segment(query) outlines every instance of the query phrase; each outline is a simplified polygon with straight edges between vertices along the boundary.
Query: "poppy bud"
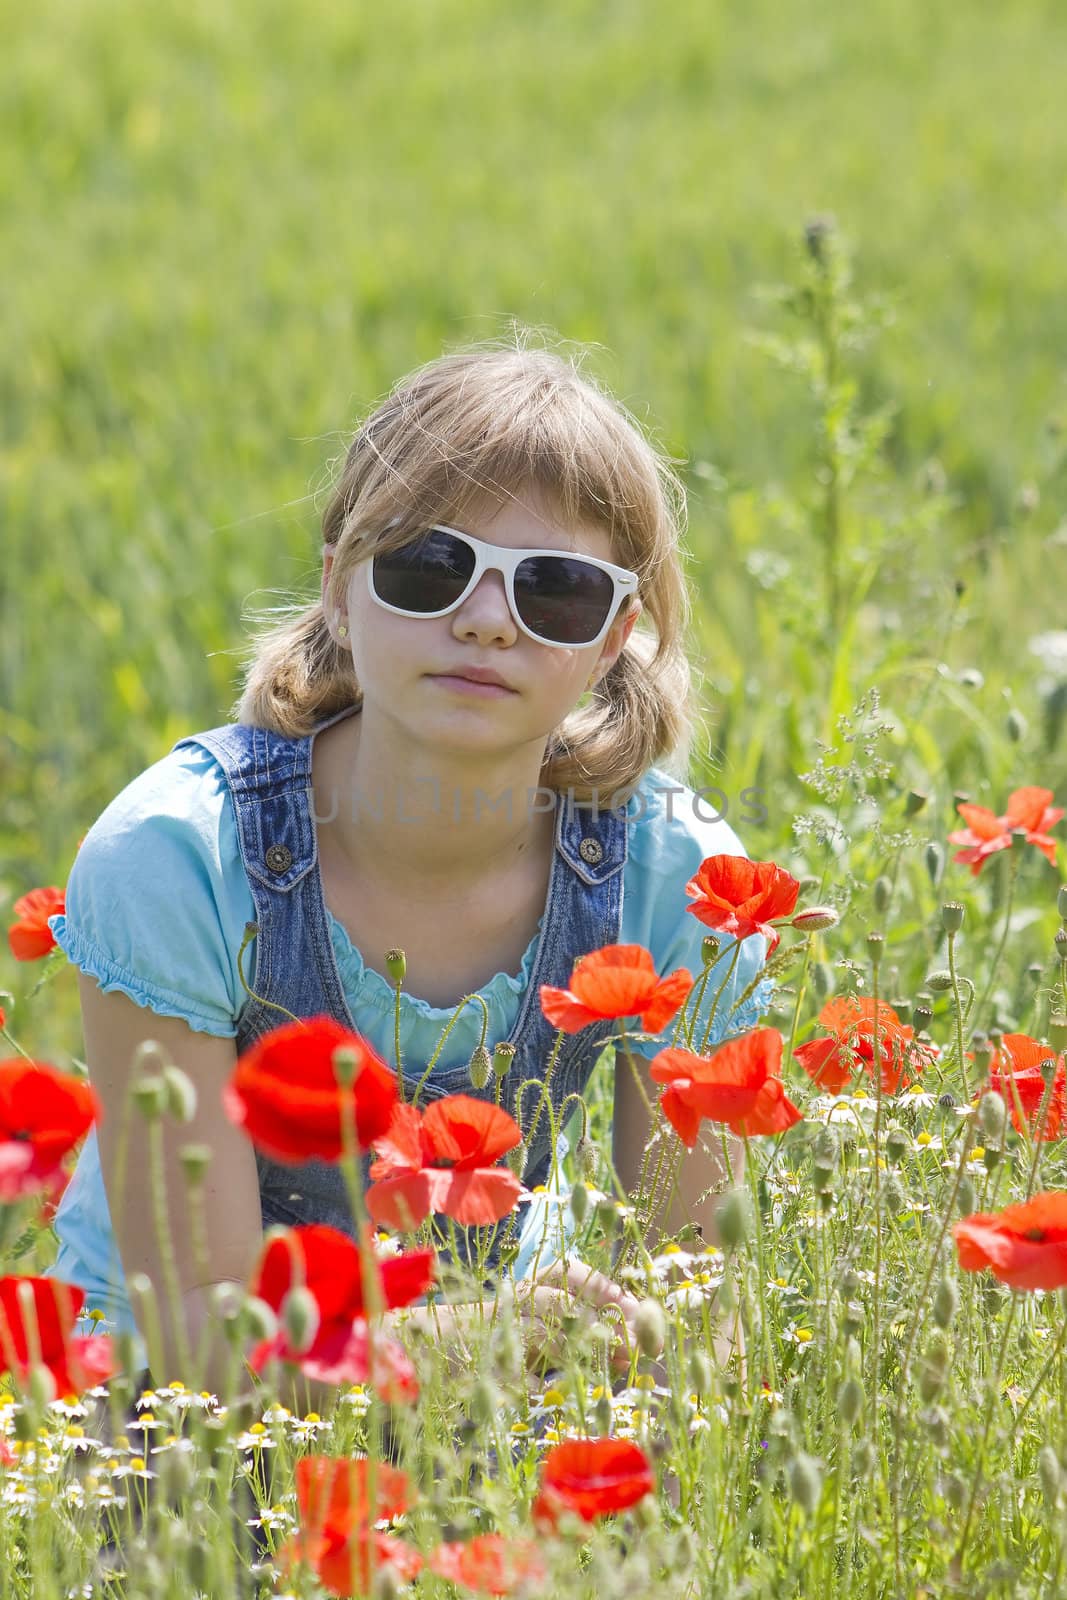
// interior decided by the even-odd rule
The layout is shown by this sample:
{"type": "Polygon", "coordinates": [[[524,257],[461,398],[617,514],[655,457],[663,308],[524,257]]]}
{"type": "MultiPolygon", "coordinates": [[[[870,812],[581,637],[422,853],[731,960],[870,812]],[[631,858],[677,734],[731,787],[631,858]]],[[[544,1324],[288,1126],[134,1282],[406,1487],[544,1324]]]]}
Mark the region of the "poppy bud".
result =
{"type": "Polygon", "coordinates": [[[166,1101],[165,1085],[162,1076],[154,1075],[143,1077],[132,1086],[131,1093],[137,1108],[146,1121],[154,1121],[163,1114],[166,1101]]]}
{"type": "Polygon", "coordinates": [[[974,1041],[974,1057],[975,1063],[980,1072],[985,1073],[989,1071],[995,1055],[995,1048],[987,1036],[983,1035],[974,1041]]]}
{"type": "Polygon", "coordinates": [[[575,1222],[579,1228],[584,1224],[589,1208],[589,1193],[584,1183],[577,1182],[571,1187],[569,1201],[570,1209],[575,1222]]]}
{"type": "Polygon", "coordinates": [[[1067,924],[1067,883],[1059,887],[1057,899],[1057,911],[1063,921],[1067,924]]]}
{"type": "Polygon", "coordinates": [[[406,957],[404,951],[400,949],[394,948],[387,951],[385,955],[385,962],[388,976],[393,983],[398,986],[403,983],[406,973],[406,957]]]}
{"type": "Polygon", "coordinates": [[[57,1397],[57,1385],[54,1375],[48,1367],[40,1363],[35,1363],[32,1367],[27,1387],[27,1392],[32,1406],[37,1407],[42,1411],[53,1403],[57,1397]]]}
{"type": "Polygon", "coordinates": [[[815,1164],[813,1168],[813,1187],[817,1195],[823,1195],[831,1189],[834,1173],[833,1168],[815,1164]]]}
{"type": "Polygon", "coordinates": [[[891,1215],[896,1215],[903,1209],[906,1203],[906,1195],[898,1178],[894,1174],[886,1180],[883,1192],[884,1204],[891,1215]]]}
{"type": "Polygon", "coordinates": [[[1054,1504],[1058,1501],[1061,1485],[1062,1474],[1059,1460],[1053,1447],[1046,1444],[1039,1450],[1037,1460],[1038,1477],[1043,1495],[1047,1502],[1054,1504]]]}
{"type": "Polygon", "coordinates": [[[876,911],[881,915],[888,910],[892,895],[892,880],[885,874],[878,876],[875,880],[872,892],[873,903],[876,911]]]}
{"type": "Polygon", "coordinates": [[[969,1177],[964,1176],[960,1182],[957,1194],[957,1209],[961,1217],[965,1217],[974,1213],[977,1201],[974,1185],[969,1177]]]}
{"type": "Polygon", "coordinates": [[[958,1291],[955,1283],[947,1277],[941,1279],[935,1292],[933,1303],[933,1315],[936,1326],[947,1331],[955,1315],[958,1307],[958,1291]]]}
{"type": "Polygon", "coordinates": [[[340,1046],[333,1052],[332,1061],[335,1077],[340,1087],[344,1088],[351,1087],[358,1075],[360,1064],[358,1056],[355,1050],[347,1046],[340,1046]]]}
{"type": "Polygon", "coordinates": [[[854,1299],[850,1299],[844,1303],[841,1327],[845,1336],[850,1339],[855,1339],[862,1331],[865,1319],[865,1310],[861,1301],[854,1299]]]}
{"type": "Polygon", "coordinates": [[[952,901],[944,903],[941,907],[941,920],[944,931],[948,933],[956,933],[962,928],[965,916],[965,906],[959,902],[952,901]]]}
{"type": "Polygon", "coordinates": [[[611,1398],[608,1393],[602,1393],[595,1402],[593,1410],[594,1423],[600,1436],[606,1437],[610,1435],[613,1422],[613,1408],[611,1398]]]}
{"type": "Polygon", "coordinates": [[[926,846],[924,852],[924,865],[933,888],[937,888],[941,880],[945,863],[945,851],[938,841],[930,841],[926,846]]]}
{"type": "Polygon", "coordinates": [[[1057,1052],[1063,1052],[1067,1047],[1067,1016],[1057,1014],[1050,1017],[1048,1028],[1050,1044],[1057,1052]]]}
{"type": "Polygon", "coordinates": [[[474,1421],[484,1426],[493,1423],[497,1417],[500,1406],[500,1397],[498,1389],[491,1379],[482,1376],[477,1380],[471,1393],[470,1404],[470,1412],[474,1421]]]}
{"type": "Polygon", "coordinates": [[[495,1046],[492,1057],[492,1070],[497,1080],[503,1079],[510,1070],[516,1053],[516,1046],[508,1041],[502,1041],[495,1046]]]}
{"type": "Polygon", "coordinates": [[[274,1310],[266,1301],[255,1295],[247,1295],[241,1307],[240,1316],[248,1336],[258,1340],[269,1340],[275,1337],[278,1327],[278,1318],[274,1310]]]}
{"type": "Polygon", "coordinates": [[[475,1049],[470,1060],[468,1070],[472,1087],[477,1090],[484,1088],[488,1081],[492,1066],[492,1059],[486,1046],[480,1044],[475,1049]]]}
{"type": "Polygon", "coordinates": [[[1058,958],[1062,960],[1067,960],[1067,928],[1062,928],[1056,932],[1054,939],[1054,945],[1058,958]]]}
{"type": "Polygon", "coordinates": [[[842,1295],[850,1297],[856,1295],[861,1289],[861,1280],[855,1269],[851,1266],[845,1268],[841,1276],[840,1287],[842,1295]]]}
{"type": "Polygon", "coordinates": [[[933,1400],[943,1387],[947,1374],[950,1356],[948,1345],[942,1336],[938,1335],[931,1339],[925,1350],[918,1369],[918,1385],[922,1399],[926,1404],[933,1400]]]}
{"type": "Polygon", "coordinates": [[[952,973],[946,969],[938,969],[926,976],[925,982],[928,988],[936,993],[950,990],[953,986],[952,973]]]}
{"type": "Polygon", "coordinates": [[[1001,1094],[995,1091],[988,1091],[983,1093],[978,1103],[978,1120],[985,1137],[992,1141],[999,1141],[1004,1132],[1006,1121],[1006,1109],[1005,1102],[1001,1094]]]}
{"type": "Polygon", "coordinates": [[[928,803],[928,796],[920,791],[910,790],[906,798],[905,805],[905,817],[909,818],[918,814],[928,803]]]}
{"type": "Polygon", "coordinates": [[[936,1448],[943,1449],[947,1447],[950,1438],[949,1415],[942,1406],[933,1406],[920,1413],[919,1417],[936,1448]]]}
{"type": "Polygon", "coordinates": [[[885,1147],[887,1159],[895,1164],[901,1160],[908,1149],[909,1141],[909,1136],[903,1128],[895,1125],[888,1128],[886,1132],[885,1147]]]}
{"type": "Polygon", "coordinates": [[[707,1354],[699,1346],[695,1346],[690,1353],[688,1364],[688,1378],[693,1391],[698,1395],[702,1396],[709,1393],[713,1383],[713,1369],[707,1354]]]}
{"type": "Polygon", "coordinates": [[[798,898],[802,898],[806,895],[819,887],[821,881],[819,877],[809,874],[801,877],[798,881],[798,898]]]}
{"type": "Polygon", "coordinates": [[[505,1155],[505,1163],[516,1177],[521,1179],[526,1166],[527,1152],[525,1143],[520,1142],[505,1155]]]}
{"type": "Polygon", "coordinates": [[[634,1316],[634,1332],[637,1345],[642,1354],[650,1358],[657,1357],[663,1348],[666,1332],[666,1327],[662,1308],[657,1300],[646,1298],[640,1302],[634,1316]]]}
{"type": "Polygon", "coordinates": [[[840,920],[838,912],[833,907],[820,905],[804,909],[794,915],[791,925],[800,932],[807,933],[822,931],[836,925],[840,920]]]}
{"type": "Polygon", "coordinates": [[[1005,729],[1010,740],[1015,743],[1020,742],[1025,736],[1028,730],[1028,725],[1026,719],[1018,709],[1013,707],[1009,710],[1005,719],[1005,729]]]}
{"type": "Polygon", "coordinates": [[[958,682],[965,688],[979,690],[984,687],[985,681],[984,675],[978,668],[963,668],[958,674],[958,682]]]}
{"type": "Polygon", "coordinates": [[[788,1485],[791,1498],[808,1517],[812,1516],[817,1508],[821,1497],[822,1487],[822,1473],[819,1461],[805,1452],[798,1451],[788,1467],[788,1485]]]}
{"type": "Polygon", "coordinates": [[[736,1249],[751,1233],[753,1220],[749,1198],[746,1192],[738,1189],[731,1189],[720,1202],[715,1212],[715,1217],[722,1244],[728,1250],[736,1249]]]}
{"type": "Polygon", "coordinates": [[[618,1233],[621,1226],[621,1220],[617,1207],[611,1199],[604,1199],[597,1203],[594,1215],[596,1226],[606,1239],[613,1239],[618,1233]]]}
{"type": "Polygon", "coordinates": [[[702,962],[705,967],[712,965],[719,953],[721,946],[720,940],[713,934],[708,934],[703,937],[701,945],[702,962]]]}
{"type": "Polygon", "coordinates": [[[867,1438],[858,1442],[853,1453],[853,1463],[856,1475],[861,1479],[869,1477],[872,1473],[877,1463],[877,1453],[874,1445],[867,1438]]]}
{"type": "Polygon", "coordinates": [[[304,1353],[311,1347],[317,1334],[320,1322],[320,1311],[314,1294],[305,1286],[296,1286],[287,1292],[281,1304],[280,1319],[288,1342],[295,1352],[304,1353]]]}
{"type": "Polygon", "coordinates": [[[851,1376],[842,1383],[838,1391],[837,1400],[838,1411],[842,1421],[851,1427],[861,1415],[865,1399],[865,1392],[862,1384],[857,1377],[851,1376]]]}
{"type": "Polygon", "coordinates": [[[596,1146],[584,1133],[579,1139],[574,1150],[575,1163],[580,1177],[586,1182],[592,1182],[596,1175],[598,1158],[596,1146]]]}
{"type": "Polygon", "coordinates": [[[212,1156],[212,1149],[207,1144],[191,1143],[182,1146],[179,1152],[179,1158],[188,1183],[193,1186],[201,1181],[212,1156]]]}
{"type": "Polygon", "coordinates": [[[833,993],[834,985],[833,973],[831,968],[826,962],[816,962],[811,969],[813,987],[817,996],[821,999],[825,999],[833,993]]]}
{"type": "Polygon", "coordinates": [[[192,1121],[196,1113],[197,1097],[195,1086],[187,1074],[179,1067],[169,1064],[163,1069],[162,1078],[164,1087],[166,1108],[170,1116],[183,1125],[192,1121]]]}

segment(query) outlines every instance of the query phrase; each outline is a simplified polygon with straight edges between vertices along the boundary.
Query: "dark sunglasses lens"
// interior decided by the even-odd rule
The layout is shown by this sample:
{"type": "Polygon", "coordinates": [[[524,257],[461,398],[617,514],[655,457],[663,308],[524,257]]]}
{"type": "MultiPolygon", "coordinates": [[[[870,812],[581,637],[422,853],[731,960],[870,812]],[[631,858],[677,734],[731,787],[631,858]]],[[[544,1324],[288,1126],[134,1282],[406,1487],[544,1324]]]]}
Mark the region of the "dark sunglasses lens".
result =
{"type": "Polygon", "coordinates": [[[375,593],[386,603],[407,611],[429,614],[444,611],[459,600],[470,580],[475,564],[475,552],[468,544],[441,530],[432,530],[397,550],[375,556],[373,560],[373,578],[375,593]]]}
{"type": "Polygon", "coordinates": [[[515,572],[514,587],[516,606],[521,620],[534,634],[556,643],[578,645],[591,642],[601,630],[610,613],[615,591],[614,581],[608,573],[586,561],[576,558],[537,556],[522,561],[515,572]]]}

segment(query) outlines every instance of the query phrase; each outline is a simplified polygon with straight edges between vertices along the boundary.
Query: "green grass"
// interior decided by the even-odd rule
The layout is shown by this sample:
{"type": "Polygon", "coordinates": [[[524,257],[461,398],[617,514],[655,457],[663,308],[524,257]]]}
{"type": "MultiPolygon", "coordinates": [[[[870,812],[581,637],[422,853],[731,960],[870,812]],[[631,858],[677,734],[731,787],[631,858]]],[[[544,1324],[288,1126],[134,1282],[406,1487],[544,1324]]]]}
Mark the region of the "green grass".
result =
{"type": "MultiPolygon", "coordinates": [[[[353,428],[401,374],[446,348],[505,331],[511,317],[589,350],[588,363],[682,463],[690,495],[689,571],[697,601],[692,641],[707,717],[693,780],[763,789],[767,823],[741,832],[751,855],[785,864],[842,917],[783,978],[773,1025],[807,1038],[824,997],[873,984],[869,931],[884,932],[879,992],[912,1006],[948,954],[939,904],[964,902],[959,967],[990,1000],[966,1022],[1043,1034],[1066,998],[1055,899],[1067,870],[1028,851],[1008,924],[1006,860],[975,878],[943,856],[960,794],[1002,810],[1010,789],[1033,782],[1067,795],[1067,666],[1035,655],[1030,641],[1064,627],[1067,310],[1062,292],[1067,18],[1051,2],[698,5],[433,3],[400,8],[196,4],[166,13],[90,0],[49,0],[3,17],[8,50],[0,81],[0,222],[5,270],[0,387],[0,908],[37,883],[63,883],[78,841],[114,793],[185,734],[227,720],[247,611],[317,585],[317,503],[353,428]],[[804,250],[804,224],[827,211],[838,217],[851,286],[804,250]],[[833,350],[837,384],[823,384],[832,340],[804,296],[856,336],[833,350]]],[[[1063,1574],[1062,1503],[1037,1452],[1051,1443],[1065,1468],[1063,1359],[1040,1381],[1023,1429],[1012,1418],[1064,1326],[1058,1298],[1022,1302],[962,1273],[936,1231],[958,1208],[947,1173],[914,1138],[959,1128],[945,1107],[890,1106],[912,1143],[883,1183],[858,1143],[841,1140],[829,1212],[812,1187],[819,1109],[810,1114],[753,1186],[762,1225],[734,1261],[735,1292],[785,1396],[772,1427],[766,1402],[716,1387],[703,1433],[665,1405],[655,1421],[693,1498],[691,1544],[663,1504],[633,1549],[606,1533],[589,1554],[589,1592],[891,1596],[899,1558],[914,1592],[944,1593],[971,1491],[978,1495],[963,1593],[1055,1597],[1063,1574]],[[919,1293],[928,1262],[959,1286],[943,1426],[901,1351],[914,1320],[916,1361],[938,1342],[919,1293]],[[804,1454],[822,1462],[823,1492],[809,1515],[790,1491],[790,1468],[804,1454]],[[861,1424],[846,1437],[836,1415],[840,1386],[854,1368],[867,1384],[861,1424]],[[875,1270],[882,1288],[847,1290],[847,1269],[875,1270]],[[794,1342],[802,1314],[813,1319],[810,1349],[794,1342]],[[897,1393],[909,1451],[901,1478],[897,1393]]],[[[63,1065],[81,1049],[73,974],[18,967],[2,953],[0,976],[15,1036],[33,1054],[63,1065]]],[[[462,1417],[494,1413],[485,1393],[445,1389],[429,1363],[426,1439],[410,1459],[476,1525],[462,1471],[487,1448],[484,1426],[449,1460],[462,1417]]],[[[1031,1182],[1032,1150],[1009,1134],[1001,1160],[974,1181],[976,1203],[1002,1206],[1031,1182]]],[[[502,1345],[474,1354],[498,1386],[497,1446],[530,1403],[502,1345]]],[[[941,1090],[966,1097],[952,999],[937,991],[929,1031],[947,1053],[941,1090]]],[[[503,1526],[520,1526],[535,1470],[527,1455],[495,1485],[488,1506],[503,1526]]],[[[589,1409],[597,1357],[577,1346],[567,1394],[589,1409]]],[[[27,1593],[24,1570],[0,1561],[0,1600],[27,1593]]],[[[1064,1184],[1060,1145],[1042,1151],[1042,1182],[1064,1184]]],[[[674,1395],[695,1335],[677,1323],[674,1395]]],[[[13,1264],[48,1258],[47,1233],[13,1264]]],[[[19,1542],[0,1514],[0,1554],[19,1542]]]]}

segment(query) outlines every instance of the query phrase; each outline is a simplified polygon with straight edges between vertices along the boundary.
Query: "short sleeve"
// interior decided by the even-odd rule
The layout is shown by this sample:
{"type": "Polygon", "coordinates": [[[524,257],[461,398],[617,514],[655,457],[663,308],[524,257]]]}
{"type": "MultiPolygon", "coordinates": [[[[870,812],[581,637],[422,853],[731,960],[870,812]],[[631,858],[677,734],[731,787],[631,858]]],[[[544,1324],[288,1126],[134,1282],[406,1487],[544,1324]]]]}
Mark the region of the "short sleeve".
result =
{"type": "Polygon", "coordinates": [[[65,912],[48,919],[53,935],[72,963],[96,979],[104,993],[118,989],[138,1004],[162,1015],[182,1018],[196,1031],[233,1038],[242,997],[235,959],[254,906],[240,855],[232,804],[221,769],[208,751],[189,747],[168,754],[131,782],[110,804],[84,837],[71,869],[65,895],[65,912]]]}
{"type": "MultiPolygon", "coordinates": [[[[659,769],[652,768],[639,785],[636,812],[630,824],[620,943],[639,943],[650,951],[660,977],[682,967],[700,984],[704,969],[702,943],[711,930],[691,913],[685,886],[708,856],[727,854],[748,857],[742,842],[725,818],[717,816],[710,800],[659,769]]],[[[764,977],[745,995],[764,967],[767,940],[759,933],[744,939],[735,957],[737,941],[731,934],[717,933],[721,948],[709,976],[700,1007],[695,1044],[701,1047],[712,1002],[722,986],[706,1047],[755,1027],[770,1007],[774,981],[764,977]]],[[[632,1052],[650,1058],[672,1043],[677,1017],[660,1034],[627,1041],[632,1052]]]]}

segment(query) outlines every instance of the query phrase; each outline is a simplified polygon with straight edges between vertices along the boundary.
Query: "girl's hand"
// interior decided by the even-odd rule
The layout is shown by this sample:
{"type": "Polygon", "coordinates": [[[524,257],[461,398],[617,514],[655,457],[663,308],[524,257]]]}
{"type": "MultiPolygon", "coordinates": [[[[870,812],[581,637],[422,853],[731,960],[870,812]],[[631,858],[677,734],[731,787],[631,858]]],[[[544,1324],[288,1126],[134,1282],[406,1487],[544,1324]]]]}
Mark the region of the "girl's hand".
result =
{"type": "Polygon", "coordinates": [[[581,1326],[588,1327],[595,1319],[605,1322],[618,1333],[609,1358],[615,1371],[628,1371],[634,1346],[637,1299],[604,1274],[581,1263],[556,1260],[547,1265],[533,1280],[520,1280],[515,1286],[516,1299],[531,1330],[530,1360],[533,1365],[560,1365],[565,1360],[568,1337],[567,1325],[576,1314],[581,1326]]]}

